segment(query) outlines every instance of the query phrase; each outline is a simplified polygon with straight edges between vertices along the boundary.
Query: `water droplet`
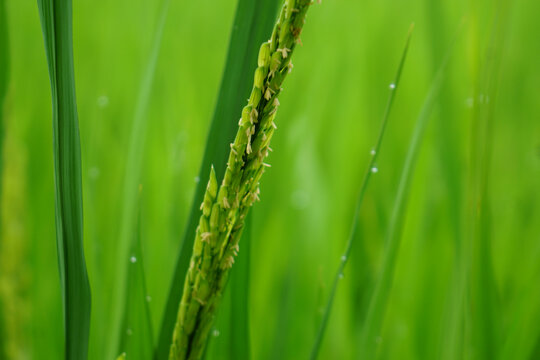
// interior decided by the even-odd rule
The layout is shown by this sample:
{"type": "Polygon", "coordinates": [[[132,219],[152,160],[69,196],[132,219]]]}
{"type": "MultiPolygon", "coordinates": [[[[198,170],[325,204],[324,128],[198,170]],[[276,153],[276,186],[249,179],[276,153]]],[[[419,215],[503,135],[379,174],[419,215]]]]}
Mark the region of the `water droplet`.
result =
{"type": "Polygon", "coordinates": [[[382,343],[382,338],[381,336],[377,336],[375,340],[376,343],[378,344],[382,343]]]}
{"type": "Polygon", "coordinates": [[[151,302],[152,299],[150,295],[148,295],[147,294],[146,299],[147,302],[151,302]]]}
{"type": "Polygon", "coordinates": [[[212,332],[212,334],[214,337],[218,337],[220,335],[220,331],[218,329],[214,329],[212,332]]]}
{"type": "Polygon", "coordinates": [[[133,333],[132,329],[130,328],[129,327],[126,331],[126,334],[129,336],[131,336],[133,333]]]}
{"type": "Polygon", "coordinates": [[[389,86],[390,89],[393,90],[397,87],[396,86],[395,83],[391,83],[389,86]]]}
{"type": "Polygon", "coordinates": [[[344,278],[344,274],[342,273],[339,274],[339,279],[343,279],[344,278]]]}
{"type": "Polygon", "coordinates": [[[375,149],[371,149],[370,153],[373,157],[376,153],[376,150],[375,149]]]}
{"type": "Polygon", "coordinates": [[[372,167],[371,170],[372,173],[376,173],[380,170],[376,167],[372,167]]]}
{"type": "Polygon", "coordinates": [[[465,104],[468,108],[472,108],[474,105],[474,98],[472,97],[470,97],[465,100],[465,104]]]}
{"type": "Polygon", "coordinates": [[[88,173],[90,178],[95,179],[99,178],[100,172],[99,168],[95,167],[91,167],[93,168],[90,168],[88,173]]]}
{"type": "Polygon", "coordinates": [[[102,108],[106,107],[109,103],[109,98],[107,96],[103,95],[98,97],[97,102],[98,107],[102,108]]]}
{"type": "Polygon", "coordinates": [[[130,258],[130,262],[132,263],[136,263],[137,262],[137,258],[135,256],[131,256],[130,258]]]}
{"type": "Polygon", "coordinates": [[[199,183],[200,181],[200,177],[198,176],[197,175],[194,179],[195,183],[199,183]]]}
{"type": "Polygon", "coordinates": [[[489,96],[485,94],[479,94],[478,99],[480,104],[488,104],[490,100],[489,96]]]}
{"type": "Polygon", "coordinates": [[[341,257],[341,261],[345,262],[347,259],[346,255],[342,255],[341,257]]]}
{"type": "Polygon", "coordinates": [[[291,200],[291,205],[295,208],[299,210],[302,210],[307,208],[311,202],[311,198],[310,193],[302,189],[299,189],[294,191],[291,195],[290,202],[291,200]]]}

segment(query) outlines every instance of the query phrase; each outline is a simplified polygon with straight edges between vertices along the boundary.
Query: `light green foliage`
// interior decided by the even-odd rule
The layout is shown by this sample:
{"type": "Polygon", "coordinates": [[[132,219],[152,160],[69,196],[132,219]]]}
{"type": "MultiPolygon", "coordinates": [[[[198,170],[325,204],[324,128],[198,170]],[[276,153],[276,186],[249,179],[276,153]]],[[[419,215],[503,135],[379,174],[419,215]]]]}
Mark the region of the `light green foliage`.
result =
{"type": "MultiPolygon", "coordinates": [[[[128,280],[128,269],[127,262],[129,250],[134,248],[135,239],[139,238],[135,234],[137,219],[136,208],[137,198],[139,194],[138,189],[141,183],[141,176],[143,155],[145,151],[148,125],[150,120],[147,114],[155,76],[157,64],[162,42],[163,34],[169,8],[169,0],[162,1],[153,40],[153,44],[138,90],[136,105],[133,116],[133,123],[130,134],[129,147],[124,177],[122,209],[117,252],[124,261],[118,261],[115,273],[115,284],[113,295],[113,306],[111,310],[110,325],[106,327],[111,335],[108,341],[106,357],[111,358],[118,352],[119,340],[124,335],[126,330],[120,327],[122,316],[128,311],[123,305],[128,292],[126,284],[132,283],[132,279],[128,280]]],[[[145,343],[148,339],[143,335],[137,342],[145,343]]],[[[147,329],[140,329],[139,332],[152,333],[147,329]]],[[[142,352],[147,359],[152,356],[142,352]]],[[[142,351],[136,351],[140,355],[142,351]]]]}
{"type": "MultiPolygon", "coordinates": [[[[9,45],[8,43],[7,24],[5,0],[0,0],[0,43],[3,48],[0,54],[0,225],[2,220],[2,205],[3,177],[2,171],[4,167],[3,163],[4,121],[4,103],[7,90],[8,78],[9,71],[8,70],[9,63],[8,62],[9,45]]],[[[7,347],[6,342],[7,336],[5,328],[6,322],[4,313],[6,308],[3,302],[2,289],[0,289],[0,357],[7,357],[7,347]]],[[[0,249],[2,249],[3,241],[3,237],[0,230],[0,249]]]]}
{"type": "Polygon", "coordinates": [[[380,276],[377,280],[369,304],[365,321],[363,325],[361,339],[359,346],[360,353],[367,358],[375,358],[377,355],[378,343],[377,339],[381,337],[381,332],[394,280],[398,257],[400,249],[404,224],[412,179],[417,161],[421,143],[436,100],[439,95],[448,61],[449,52],[440,67],[423,104],[414,129],[401,174],[393,209],[390,220],[385,241],[384,258],[380,276]]]}
{"type": "MultiPolygon", "coordinates": [[[[153,342],[153,335],[150,310],[149,305],[151,298],[148,294],[144,264],[144,256],[142,248],[141,232],[142,222],[142,217],[140,213],[136,222],[136,228],[134,232],[134,238],[131,242],[130,253],[129,259],[124,262],[128,267],[124,312],[119,351],[126,359],[133,360],[144,360],[151,359],[154,351],[153,342]]],[[[140,208],[140,203],[136,208],[140,208]]]]}
{"type": "Polygon", "coordinates": [[[400,60],[394,80],[389,86],[389,92],[388,101],[383,116],[378,136],[375,145],[370,152],[371,157],[368,163],[360,186],[351,228],[348,240],[343,254],[340,259],[339,265],[333,282],[331,291],[324,312],[320,327],[312,350],[310,359],[314,360],[317,358],[332,308],[338,284],[343,276],[344,270],[351,253],[353,242],[357,236],[360,211],[370,178],[377,171],[374,171],[377,158],[379,154],[387,126],[391,111],[400,81],[403,69],[409,48],[412,32],[415,24],[411,24],[404,49],[400,60]]]}
{"type": "MultiPolygon", "coordinates": [[[[361,179],[370,161],[407,27],[414,21],[415,30],[382,145],[360,209],[356,236],[336,293],[318,359],[361,360],[360,341],[374,287],[380,278],[387,245],[385,240],[408,147],[418,114],[458,26],[465,19],[424,133],[411,180],[392,283],[376,345],[376,360],[485,360],[489,349],[497,360],[528,360],[540,358],[540,274],[540,193],[537,186],[540,175],[540,105],[537,88],[540,81],[539,2],[531,0],[412,0],[405,2],[385,0],[324,0],[309,10],[302,41],[293,57],[295,67],[283,87],[270,161],[261,181],[261,200],[249,211],[253,226],[249,271],[238,265],[247,258],[246,227],[204,358],[208,360],[238,359],[229,355],[232,330],[240,331],[233,313],[248,317],[249,354],[253,360],[292,360],[309,358],[349,233],[361,179]],[[250,278],[246,303],[232,299],[235,276],[250,278]],[[478,311],[478,304],[493,301],[490,311],[478,311]],[[482,218],[475,210],[480,198],[482,218]],[[491,323],[492,333],[483,331],[491,323]]],[[[123,351],[117,348],[109,358],[113,316],[124,317],[115,311],[119,262],[131,267],[129,246],[121,254],[119,240],[124,214],[125,175],[143,186],[141,239],[154,343],[162,343],[160,360],[167,359],[194,238],[212,163],[220,186],[241,113],[252,89],[259,48],[272,31],[281,1],[253,0],[223,1],[171,1],[148,103],[139,174],[127,172],[132,134],[141,85],[153,51],[162,1],[73,1],[73,47],[81,145],[85,251],[92,294],[89,360],[113,360],[123,351]],[[242,7],[244,21],[238,21],[237,9],[242,7]]],[[[53,139],[51,135],[51,98],[47,64],[36,1],[4,0],[9,50],[0,39],[0,55],[9,58],[9,80],[3,111],[4,130],[2,179],[0,279],[3,313],[8,313],[5,341],[25,359],[64,359],[63,307],[55,242],[53,139]]]]}
{"type": "Polygon", "coordinates": [[[276,127],[274,120],[279,104],[278,98],[283,81],[292,68],[291,55],[299,40],[307,11],[312,0],[305,0],[295,3],[288,0],[284,5],[269,41],[261,46],[258,58],[258,65],[254,77],[254,85],[247,105],[243,108],[238,125],[238,131],[231,148],[224,177],[219,187],[213,167],[201,207],[202,213],[197,227],[190,266],[184,284],[184,292],[179,306],[178,317],[171,346],[170,359],[198,359],[202,356],[219,301],[226,283],[229,271],[239,250],[239,242],[248,210],[259,197],[259,182],[267,164],[263,163],[269,152],[269,144],[276,127]]]}

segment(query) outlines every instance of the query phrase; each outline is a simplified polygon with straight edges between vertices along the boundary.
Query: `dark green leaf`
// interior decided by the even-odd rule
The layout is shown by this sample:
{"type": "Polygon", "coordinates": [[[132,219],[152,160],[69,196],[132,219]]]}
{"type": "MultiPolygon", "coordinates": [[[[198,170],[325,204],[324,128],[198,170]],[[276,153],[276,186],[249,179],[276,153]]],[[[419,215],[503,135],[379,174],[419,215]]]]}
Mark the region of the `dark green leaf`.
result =
{"type": "Polygon", "coordinates": [[[56,194],[56,225],[58,260],[63,297],[65,336],[65,359],[83,360],[87,357],[91,299],[83,246],[83,227],[81,165],[79,131],[75,91],[72,38],[72,0],[38,0],[39,9],[49,69],[52,96],[54,161],[56,194]]]}

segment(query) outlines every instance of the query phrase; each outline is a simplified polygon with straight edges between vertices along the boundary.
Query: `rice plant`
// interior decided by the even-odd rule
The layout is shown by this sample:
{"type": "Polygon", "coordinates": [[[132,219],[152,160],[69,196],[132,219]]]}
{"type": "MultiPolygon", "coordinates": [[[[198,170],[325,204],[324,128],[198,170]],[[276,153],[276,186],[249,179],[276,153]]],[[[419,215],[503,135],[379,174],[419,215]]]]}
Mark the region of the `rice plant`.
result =
{"type": "Polygon", "coordinates": [[[279,103],[278,97],[282,89],[281,85],[292,68],[291,57],[300,37],[311,0],[294,2],[288,0],[282,9],[269,41],[262,44],[259,51],[252,91],[247,104],[242,110],[235,139],[230,145],[230,152],[224,177],[219,186],[213,167],[211,171],[201,208],[202,212],[196,232],[190,266],[184,282],[184,290],[180,304],[170,352],[169,359],[198,359],[202,357],[218,304],[227,281],[229,270],[233,265],[239,250],[239,243],[249,209],[259,197],[259,182],[265,169],[269,165],[264,162],[270,151],[270,142],[276,127],[274,121],[279,103]]]}
{"type": "Polygon", "coordinates": [[[536,89],[540,78],[537,16],[540,4],[528,0],[410,1],[406,3],[291,0],[183,1],[80,1],[66,0],[0,1],[0,359],[121,359],[128,360],[199,359],[468,359],[526,360],[540,358],[539,244],[540,108],[536,89]],[[404,32],[413,21],[416,29],[403,48],[404,32]]]}

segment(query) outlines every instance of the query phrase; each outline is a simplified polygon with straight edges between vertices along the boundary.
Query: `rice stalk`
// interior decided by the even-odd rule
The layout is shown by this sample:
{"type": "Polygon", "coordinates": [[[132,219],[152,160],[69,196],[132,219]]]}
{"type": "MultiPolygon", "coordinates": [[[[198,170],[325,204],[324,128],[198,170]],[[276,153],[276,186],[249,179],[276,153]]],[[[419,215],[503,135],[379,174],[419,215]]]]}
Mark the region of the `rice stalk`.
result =
{"type": "Polygon", "coordinates": [[[65,341],[65,358],[71,360],[83,360],[87,358],[91,300],[83,246],[83,219],[81,165],[79,131],[75,89],[72,40],[72,0],[38,0],[39,10],[48,64],[52,95],[54,161],[56,196],[55,207],[58,260],[63,298],[65,341]]]}
{"type": "Polygon", "coordinates": [[[254,214],[252,209],[246,218],[241,240],[242,244],[242,255],[236,259],[234,266],[231,270],[227,286],[221,297],[220,303],[220,307],[212,327],[203,357],[205,359],[236,360],[248,360],[251,356],[251,340],[249,323],[250,303],[250,253],[252,234],[252,221],[254,214]]]}
{"type": "MultiPolygon", "coordinates": [[[[198,179],[208,179],[211,165],[214,164],[217,177],[222,177],[225,172],[229,149],[228,145],[235,135],[237,130],[237,123],[235,119],[250,93],[251,79],[252,74],[245,69],[252,69],[257,57],[259,44],[265,40],[274,23],[278,4],[278,0],[239,0],[237,6],[230,39],[226,63],[210,128],[208,134],[203,158],[198,179]]],[[[187,222],[182,238],[165,310],[163,314],[159,336],[154,359],[159,360],[168,357],[171,341],[171,335],[174,329],[183,288],[177,285],[184,281],[189,265],[194,240],[193,235],[198,225],[200,213],[199,207],[205,192],[205,182],[200,181],[197,186],[187,222]]]]}
{"type": "Polygon", "coordinates": [[[259,51],[258,66],[255,72],[253,89],[247,105],[243,108],[238,130],[230,151],[226,170],[220,187],[213,166],[201,207],[202,212],[196,232],[190,265],[184,284],[184,290],[178,313],[169,359],[173,360],[201,358],[219,301],[227,280],[229,271],[239,250],[238,244],[248,210],[259,197],[259,181],[267,165],[263,162],[269,151],[269,143],[276,128],[274,120],[279,103],[278,99],[283,81],[292,68],[291,55],[299,41],[307,10],[311,4],[311,0],[287,0],[284,5],[269,41],[262,44],[259,51]]]}
{"type": "Polygon", "coordinates": [[[370,154],[371,156],[360,187],[348,240],[333,281],[328,300],[326,305],[321,323],[312,349],[310,359],[315,360],[318,356],[320,348],[331,312],[338,285],[343,276],[343,272],[349,258],[354,240],[356,237],[359,220],[360,211],[364,196],[378,156],[389,118],[394,100],[400,81],[402,72],[408,51],[414,24],[411,24],[406,40],[399,64],[394,80],[390,85],[390,91],[376,143],[370,154]]]}

